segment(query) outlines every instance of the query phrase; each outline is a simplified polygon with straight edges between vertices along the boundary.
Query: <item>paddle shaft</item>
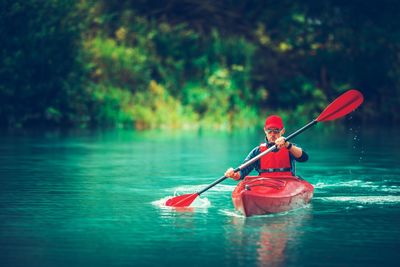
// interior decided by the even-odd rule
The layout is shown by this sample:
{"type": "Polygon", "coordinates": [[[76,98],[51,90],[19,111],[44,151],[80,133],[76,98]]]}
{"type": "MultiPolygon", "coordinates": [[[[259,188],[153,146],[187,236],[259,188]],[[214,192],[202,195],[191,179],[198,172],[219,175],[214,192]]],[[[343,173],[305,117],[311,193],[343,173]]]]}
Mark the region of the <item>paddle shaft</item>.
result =
{"type": "MultiPolygon", "coordinates": [[[[276,145],[273,145],[273,146],[269,148],[265,151],[261,153],[249,160],[244,163],[235,169],[234,170],[235,173],[241,170],[249,165],[253,163],[265,155],[276,149],[276,145]]],[[[301,133],[314,125],[318,122],[316,119],[314,119],[306,125],[296,131],[288,136],[289,137],[285,137],[286,142],[287,141],[293,138],[301,133]]],[[[218,179],[197,193],[199,195],[228,178],[229,177],[223,176],[222,177],[218,179]]]]}

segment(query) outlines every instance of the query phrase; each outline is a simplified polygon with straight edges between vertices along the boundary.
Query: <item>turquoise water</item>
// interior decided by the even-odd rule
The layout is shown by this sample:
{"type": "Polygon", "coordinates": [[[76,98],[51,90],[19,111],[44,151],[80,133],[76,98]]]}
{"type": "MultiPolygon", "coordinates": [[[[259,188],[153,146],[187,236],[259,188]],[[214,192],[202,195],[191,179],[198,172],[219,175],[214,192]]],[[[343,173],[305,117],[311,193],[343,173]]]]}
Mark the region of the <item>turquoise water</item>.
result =
{"type": "Polygon", "coordinates": [[[400,236],[400,169],[399,164],[400,144],[394,141],[399,131],[376,131],[359,127],[324,133],[321,127],[304,133],[295,140],[310,153],[310,161],[297,165],[298,174],[316,186],[312,203],[303,208],[282,214],[245,218],[234,210],[230,195],[237,182],[227,180],[204,193],[191,209],[179,210],[164,207],[161,203],[175,194],[193,193],[203,188],[221,176],[228,166],[236,167],[252,148],[263,140],[262,132],[212,133],[204,132],[179,133],[153,132],[141,133],[125,131],[95,132],[47,132],[3,134],[0,138],[0,222],[0,251],[2,266],[396,266],[400,236]]]}

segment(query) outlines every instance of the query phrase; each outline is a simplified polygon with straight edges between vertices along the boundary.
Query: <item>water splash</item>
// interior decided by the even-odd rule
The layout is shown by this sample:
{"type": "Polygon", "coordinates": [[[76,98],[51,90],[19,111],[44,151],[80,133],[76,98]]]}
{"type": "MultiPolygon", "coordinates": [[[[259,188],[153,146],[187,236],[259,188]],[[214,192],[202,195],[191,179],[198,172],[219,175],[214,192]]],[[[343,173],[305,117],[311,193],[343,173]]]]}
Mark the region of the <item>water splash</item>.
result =
{"type": "Polygon", "coordinates": [[[396,204],[400,203],[400,196],[395,196],[391,195],[393,196],[343,196],[327,197],[313,198],[315,199],[325,201],[344,202],[348,203],[363,204],[396,204]]]}
{"type": "Polygon", "coordinates": [[[211,206],[211,202],[206,197],[202,198],[201,197],[197,197],[194,202],[190,205],[190,207],[197,208],[207,208],[211,206]]]}
{"type": "Polygon", "coordinates": [[[334,187],[349,187],[360,186],[367,183],[361,180],[350,180],[352,181],[337,182],[331,183],[319,182],[314,185],[315,188],[319,188],[334,187]]]}
{"type": "Polygon", "coordinates": [[[396,193],[400,193],[400,187],[395,185],[389,185],[381,184],[386,181],[382,181],[382,183],[381,183],[359,180],[353,180],[349,181],[345,181],[330,183],[320,182],[315,184],[314,187],[317,189],[335,188],[339,187],[346,188],[358,188],[369,189],[374,192],[396,193]]]}
{"type": "MultiPolygon", "coordinates": [[[[307,210],[311,209],[311,204],[308,204],[301,207],[283,212],[276,213],[270,214],[258,215],[250,217],[252,218],[271,217],[275,217],[286,216],[286,215],[300,212],[303,210],[307,210]]],[[[223,209],[221,209],[219,210],[220,214],[226,215],[230,217],[241,218],[250,218],[245,216],[238,211],[229,210],[223,209]]]]}
{"type": "Polygon", "coordinates": [[[241,218],[245,218],[247,217],[242,214],[236,211],[229,210],[225,210],[223,209],[218,211],[220,212],[220,213],[224,215],[226,215],[230,217],[241,218]]]}

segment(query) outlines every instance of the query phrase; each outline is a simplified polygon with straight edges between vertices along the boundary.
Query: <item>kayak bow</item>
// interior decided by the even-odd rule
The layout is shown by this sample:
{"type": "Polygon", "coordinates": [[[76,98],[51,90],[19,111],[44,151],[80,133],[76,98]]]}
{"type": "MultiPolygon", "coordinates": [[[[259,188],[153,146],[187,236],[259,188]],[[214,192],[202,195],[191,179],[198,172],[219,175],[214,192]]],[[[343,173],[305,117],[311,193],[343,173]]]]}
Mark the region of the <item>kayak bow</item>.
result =
{"type": "Polygon", "coordinates": [[[302,207],[311,201],[314,189],[312,185],[306,181],[296,176],[272,177],[248,176],[236,186],[232,194],[232,200],[236,210],[238,210],[246,216],[261,215],[282,212],[302,207]]]}

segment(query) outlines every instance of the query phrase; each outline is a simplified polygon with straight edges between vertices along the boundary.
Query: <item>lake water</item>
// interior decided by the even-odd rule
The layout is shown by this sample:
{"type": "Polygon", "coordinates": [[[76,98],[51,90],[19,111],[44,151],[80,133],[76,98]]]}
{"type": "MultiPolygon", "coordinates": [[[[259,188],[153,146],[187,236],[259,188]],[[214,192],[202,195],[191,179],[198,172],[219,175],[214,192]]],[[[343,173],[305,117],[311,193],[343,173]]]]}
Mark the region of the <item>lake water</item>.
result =
{"type": "Polygon", "coordinates": [[[261,131],[225,133],[195,132],[143,132],[123,131],[89,132],[57,132],[3,133],[0,137],[0,250],[1,266],[398,266],[400,235],[400,144],[396,141],[399,131],[355,127],[328,131],[321,125],[302,134],[294,140],[310,154],[309,162],[297,164],[297,173],[315,186],[314,198],[310,204],[301,209],[281,214],[245,218],[234,210],[230,196],[236,182],[229,179],[204,193],[194,204],[194,208],[179,211],[164,207],[161,203],[175,194],[194,193],[220,177],[228,166],[237,167],[250,150],[264,139],[261,131]]]}

